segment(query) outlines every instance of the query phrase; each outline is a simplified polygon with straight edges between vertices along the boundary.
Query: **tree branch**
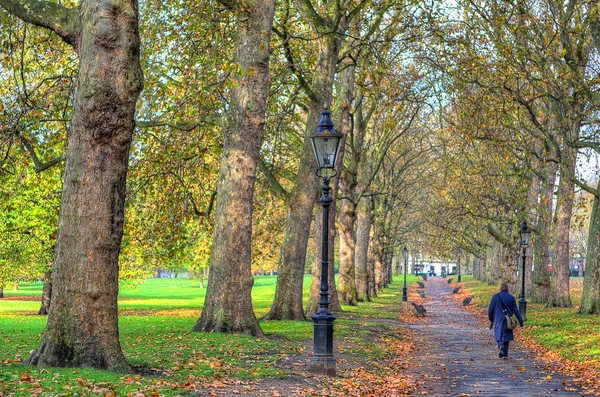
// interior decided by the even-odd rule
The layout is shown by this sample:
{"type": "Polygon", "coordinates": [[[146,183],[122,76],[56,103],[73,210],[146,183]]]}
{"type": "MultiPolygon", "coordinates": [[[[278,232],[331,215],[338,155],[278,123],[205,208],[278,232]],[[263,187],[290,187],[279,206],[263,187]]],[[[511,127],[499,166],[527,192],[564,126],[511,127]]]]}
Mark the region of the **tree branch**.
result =
{"type": "Polygon", "coordinates": [[[76,41],[78,34],[78,8],[67,8],[59,4],[48,1],[36,0],[0,0],[0,6],[9,13],[33,25],[49,29],[57,34],[67,43],[76,46],[76,41]]]}
{"type": "Polygon", "coordinates": [[[573,180],[575,184],[585,191],[597,197],[600,197],[600,194],[599,189],[594,188],[581,181],[574,177],[573,176],[573,180]]]}
{"type": "Polygon", "coordinates": [[[192,194],[190,193],[187,194],[187,197],[190,201],[193,207],[194,213],[197,217],[203,217],[201,216],[209,217],[212,211],[216,197],[217,193],[216,191],[213,191],[210,198],[209,204],[206,210],[207,211],[200,211],[197,206],[192,194]]]}
{"type": "Polygon", "coordinates": [[[311,89],[310,85],[306,80],[303,74],[296,66],[292,51],[289,42],[290,40],[290,36],[286,28],[282,26],[282,32],[274,26],[272,28],[273,32],[281,38],[284,49],[285,56],[288,62],[288,65],[291,71],[296,77],[300,85],[310,99],[314,101],[318,101],[317,97],[313,90],[311,89]]]}
{"type": "Polygon", "coordinates": [[[65,161],[65,157],[61,156],[44,163],[41,163],[33,146],[23,135],[19,133],[18,136],[25,150],[29,153],[32,160],[34,162],[35,172],[38,173],[42,172],[64,161],[65,161]]]}
{"type": "Polygon", "coordinates": [[[297,7],[304,18],[308,20],[314,27],[317,32],[322,28],[325,23],[325,21],[318,13],[312,4],[311,0],[296,0],[297,7]]]}
{"type": "Polygon", "coordinates": [[[487,225],[487,229],[488,233],[504,246],[508,246],[510,244],[510,240],[498,229],[498,227],[491,222],[490,221],[487,225]]]}
{"type": "Polygon", "coordinates": [[[220,125],[221,118],[217,117],[208,117],[200,119],[188,121],[179,123],[174,123],[166,121],[160,120],[140,120],[136,121],[136,126],[140,128],[168,127],[186,132],[190,132],[199,127],[203,125],[220,125]]]}
{"type": "Polygon", "coordinates": [[[271,192],[278,197],[283,198],[285,202],[290,194],[286,191],[273,174],[261,156],[259,160],[259,169],[269,183],[271,192]]]}

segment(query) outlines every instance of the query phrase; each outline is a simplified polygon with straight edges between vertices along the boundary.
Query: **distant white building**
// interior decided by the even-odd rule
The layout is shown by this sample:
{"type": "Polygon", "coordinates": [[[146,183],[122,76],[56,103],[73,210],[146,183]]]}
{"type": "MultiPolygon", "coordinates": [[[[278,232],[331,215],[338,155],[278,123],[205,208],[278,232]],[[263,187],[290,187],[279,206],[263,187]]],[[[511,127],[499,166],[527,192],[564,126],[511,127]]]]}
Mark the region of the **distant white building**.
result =
{"type": "Polygon", "coordinates": [[[431,260],[422,260],[423,269],[418,268],[420,272],[429,274],[433,272],[437,276],[441,276],[444,271],[446,274],[457,273],[457,264],[453,262],[446,262],[431,260]]]}

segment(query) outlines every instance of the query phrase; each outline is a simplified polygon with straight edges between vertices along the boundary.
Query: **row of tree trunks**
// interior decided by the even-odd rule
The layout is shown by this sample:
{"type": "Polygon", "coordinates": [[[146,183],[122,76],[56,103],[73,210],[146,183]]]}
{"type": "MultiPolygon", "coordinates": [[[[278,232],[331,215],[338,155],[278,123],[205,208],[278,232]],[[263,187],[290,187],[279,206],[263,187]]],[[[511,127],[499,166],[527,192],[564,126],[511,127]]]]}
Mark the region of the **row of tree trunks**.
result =
{"type": "MultiPolygon", "coordinates": [[[[332,14],[325,19],[318,17],[308,10],[306,2],[298,1],[298,8],[305,18],[310,21],[318,37],[319,52],[317,64],[312,77],[312,83],[308,89],[310,98],[303,145],[299,169],[295,179],[295,185],[287,202],[287,216],[280,258],[277,283],[277,293],[270,311],[264,318],[275,320],[304,320],[305,316],[302,307],[302,293],[303,279],[310,229],[315,201],[318,196],[318,183],[315,173],[315,162],[310,135],[315,129],[320,119],[320,112],[329,107],[332,101],[334,77],[337,70],[338,57],[347,27],[345,12],[334,23],[332,14]],[[287,310],[290,306],[294,310],[287,310]],[[291,292],[300,291],[300,294],[291,292]]],[[[336,192],[338,186],[334,185],[331,191],[336,192]]],[[[336,208],[334,202],[330,208],[336,208]]]]}
{"type": "Polygon", "coordinates": [[[224,145],[218,182],[213,241],[211,252],[211,267],[205,301],[201,316],[191,331],[244,333],[255,336],[263,335],[253,310],[251,295],[253,280],[251,269],[251,249],[254,188],[265,124],[265,114],[269,77],[269,46],[275,7],[275,0],[250,0],[245,2],[223,1],[224,5],[238,14],[235,61],[238,68],[233,78],[237,82],[234,86],[224,128],[224,145]]]}

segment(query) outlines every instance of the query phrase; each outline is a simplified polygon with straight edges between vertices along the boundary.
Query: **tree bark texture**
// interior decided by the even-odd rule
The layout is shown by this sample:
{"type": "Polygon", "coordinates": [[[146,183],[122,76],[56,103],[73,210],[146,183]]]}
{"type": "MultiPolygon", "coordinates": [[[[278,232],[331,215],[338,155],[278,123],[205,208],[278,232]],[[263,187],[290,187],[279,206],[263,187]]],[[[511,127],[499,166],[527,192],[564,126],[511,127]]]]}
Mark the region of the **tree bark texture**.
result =
{"type": "Polygon", "coordinates": [[[508,283],[509,291],[512,295],[520,292],[520,286],[518,283],[518,271],[522,268],[520,260],[521,256],[520,241],[517,234],[510,232],[511,240],[510,239],[511,244],[507,246],[501,245],[502,255],[501,272],[502,270],[502,281],[508,283]]]}
{"type": "Polygon", "coordinates": [[[490,250],[490,255],[488,256],[490,265],[488,266],[489,270],[488,275],[488,285],[496,285],[499,283],[499,279],[501,258],[501,245],[497,240],[492,239],[492,246],[490,250]]]}
{"type": "Polygon", "coordinates": [[[579,313],[586,314],[600,314],[600,198],[595,194],[588,233],[588,238],[584,287],[581,304],[579,309],[579,313]]]}
{"type": "Polygon", "coordinates": [[[252,0],[234,5],[238,14],[236,46],[236,63],[241,71],[236,74],[235,79],[238,83],[234,87],[226,124],[222,159],[218,183],[213,242],[211,253],[211,267],[205,301],[201,316],[191,331],[242,333],[254,336],[263,335],[253,310],[251,296],[253,281],[251,270],[251,248],[254,187],[259,158],[264,132],[266,103],[269,75],[269,46],[275,6],[275,0],[252,0]]]}
{"type": "Polygon", "coordinates": [[[392,263],[393,275],[397,275],[395,276],[401,275],[401,263],[402,257],[398,246],[394,251],[394,256],[392,260],[392,263]]]}
{"type": "Polygon", "coordinates": [[[383,261],[380,255],[373,253],[374,264],[374,268],[375,290],[378,294],[383,289],[384,277],[383,261]]]}
{"type": "MultiPolygon", "coordinates": [[[[279,292],[275,297],[271,310],[265,318],[276,320],[305,320],[304,312],[301,315],[303,278],[311,223],[315,201],[319,197],[318,192],[319,183],[315,175],[316,165],[310,135],[315,130],[320,118],[320,112],[329,107],[332,99],[333,84],[343,35],[329,34],[319,37],[320,53],[310,89],[313,95],[309,103],[305,134],[299,169],[295,179],[295,185],[287,201],[287,215],[278,271],[277,288],[279,292]],[[293,307],[293,310],[285,310],[286,307],[293,307]]],[[[332,192],[338,190],[334,184],[332,192]]],[[[335,208],[335,201],[330,208],[335,208]]]]}
{"type": "MultiPolygon", "coordinates": [[[[354,229],[356,221],[356,215],[355,206],[347,199],[342,199],[339,221],[340,245],[340,265],[338,281],[339,286],[338,291],[339,299],[343,304],[353,306],[357,304],[358,296],[356,288],[355,259],[356,235],[354,229]]],[[[340,180],[341,195],[346,196],[347,189],[345,188],[347,181],[340,180]]]]}
{"type": "Polygon", "coordinates": [[[370,241],[370,237],[372,222],[372,218],[370,212],[370,206],[366,198],[359,203],[357,214],[356,241],[355,258],[356,290],[357,288],[358,301],[369,301],[368,276],[368,253],[370,241]]]}
{"type": "Polygon", "coordinates": [[[572,177],[575,171],[577,149],[566,148],[563,153],[565,163],[561,169],[554,224],[554,236],[555,246],[553,258],[550,294],[547,303],[547,307],[573,307],[569,289],[570,283],[570,276],[569,259],[570,255],[569,244],[571,218],[574,199],[574,183],[572,177]]]}
{"type": "MultiPolygon", "coordinates": [[[[377,296],[377,292],[376,265],[377,259],[374,250],[372,235],[371,233],[370,241],[367,252],[367,265],[368,275],[367,280],[369,302],[373,298],[377,296]]],[[[371,219],[371,223],[373,223],[373,219],[371,219]]]]}
{"type": "MultiPolygon", "coordinates": [[[[339,179],[339,194],[343,197],[341,201],[338,226],[340,237],[340,261],[338,281],[338,298],[343,304],[353,306],[357,304],[357,295],[355,277],[355,266],[354,268],[356,239],[355,230],[356,215],[355,204],[350,200],[354,197],[356,189],[356,184],[352,174],[342,167],[339,179]]],[[[340,120],[340,127],[345,136],[344,143],[346,142],[350,128],[350,111],[354,97],[354,86],[355,66],[353,61],[348,65],[346,65],[341,75],[340,80],[342,104],[340,111],[341,115],[340,120]]]]}
{"type": "Polygon", "coordinates": [[[535,224],[536,230],[534,237],[534,257],[531,298],[531,302],[536,303],[547,303],[550,292],[550,275],[548,270],[548,266],[550,262],[550,250],[551,228],[553,209],[553,200],[555,187],[557,168],[556,164],[546,164],[544,168],[544,173],[545,177],[539,185],[540,187],[537,220],[535,224]]]}
{"type": "MultiPolygon", "coordinates": [[[[25,362],[30,365],[51,366],[81,366],[129,372],[119,341],[117,300],[118,288],[118,259],[123,231],[126,176],[133,130],[136,104],[143,85],[143,79],[139,58],[138,5],[136,0],[89,0],[81,3],[78,8],[70,9],[49,2],[33,2],[25,6],[26,16],[19,15],[19,8],[12,9],[24,20],[51,29],[74,47],[79,56],[79,75],[68,140],[68,146],[52,278],[53,292],[46,329],[39,346],[25,362]]],[[[2,0],[0,4],[21,3],[2,0]]]]}
{"type": "Polygon", "coordinates": [[[485,281],[487,280],[487,260],[488,253],[487,255],[488,250],[484,250],[482,257],[479,260],[479,266],[480,280],[485,281]]]}
{"type": "Polygon", "coordinates": [[[38,310],[38,315],[47,315],[49,311],[52,293],[52,271],[47,271],[44,275],[44,281],[42,296],[41,306],[39,312],[38,310]]]}

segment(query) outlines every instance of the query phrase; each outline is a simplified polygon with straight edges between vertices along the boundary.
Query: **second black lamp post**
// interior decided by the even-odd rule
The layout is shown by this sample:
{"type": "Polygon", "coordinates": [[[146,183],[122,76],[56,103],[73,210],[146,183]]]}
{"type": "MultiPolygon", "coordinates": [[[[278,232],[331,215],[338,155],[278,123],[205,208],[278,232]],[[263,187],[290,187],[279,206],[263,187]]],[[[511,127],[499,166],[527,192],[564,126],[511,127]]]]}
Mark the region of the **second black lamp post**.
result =
{"type": "Polygon", "coordinates": [[[404,263],[404,282],[402,300],[403,302],[407,302],[407,286],[406,279],[407,275],[408,257],[408,252],[409,252],[406,246],[405,245],[403,249],[404,263]]]}
{"type": "Polygon", "coordinates": [[[524,220],[519,231],[521,241],[522,253],[522,276],[521,274],[522,283],[521,294],[519,302],[519,310],[523,319],[526,320],[527,302],[525,298],[526,260],[526,251],[529,244],[531,235],[531,231],[528,227],[527,222],[524,220]]]}
{"type": "Polygon", "coordinates": [[[329,208],[333,201],[329,193],[331,189],[329,180],[336,175],[335,167],[343,134],[336,131],[329,111],[323,111],[321,115],[321,119],[316,129],[310,136],[318,166],[316,173],[322,180],[323,195],[320,200],[323,210],[322,251],[320,292],[319,310],[312,318],[314,327],[314,348],[312,360],[313,371],[335,377],[335,359],[333,353],[333,325],[335,318],[329,310],[329,295],[328,276],[329,270],[328,251],[329,223],[329,208]]]}

